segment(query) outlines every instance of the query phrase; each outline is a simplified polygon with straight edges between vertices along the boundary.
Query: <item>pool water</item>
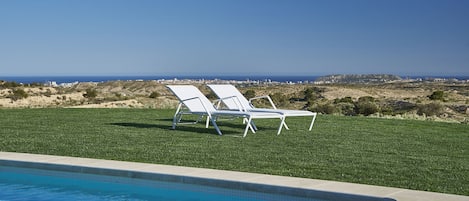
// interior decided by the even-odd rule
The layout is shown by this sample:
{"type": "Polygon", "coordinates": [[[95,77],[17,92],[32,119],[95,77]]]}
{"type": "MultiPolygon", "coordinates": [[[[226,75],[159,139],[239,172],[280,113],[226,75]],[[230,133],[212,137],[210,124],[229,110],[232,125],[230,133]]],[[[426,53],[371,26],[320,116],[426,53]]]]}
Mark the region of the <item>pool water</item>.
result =
{"type": "Polygon", "coordinates": [[[199,185],[178,183],[110,176],[66,172],[2,166],[0,166],[0,201],[8,200],[9,201],[29,201],[82,200],[92,201],[105,200],[165,200],[210,201],[231,200],[235,201],[286,200],[298,200],[296,201],[310,200],[321,201],[316,199],[264,193],[221,188],[199,185]]]}

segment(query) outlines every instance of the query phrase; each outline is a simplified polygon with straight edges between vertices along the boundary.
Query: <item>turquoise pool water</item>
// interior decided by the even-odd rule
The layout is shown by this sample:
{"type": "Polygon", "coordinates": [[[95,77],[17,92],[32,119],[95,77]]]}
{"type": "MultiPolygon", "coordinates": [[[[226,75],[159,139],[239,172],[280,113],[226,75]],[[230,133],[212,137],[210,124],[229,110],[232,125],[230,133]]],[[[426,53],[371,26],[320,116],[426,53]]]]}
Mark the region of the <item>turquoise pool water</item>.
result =
{"type": "Polygon", "coordinates": [[[321,201],[320,199],[316,199],[264,193],[238,190],[198,185],[159,181],[110,176],[44,170],[3,166],[0,166],[0,201],[8,200],[9,201],[29,201],[82,200],[90,201],[107,200],[159,200],[216,201],[229,200],[238,201],[283,200],[301,201],[308,200],[321,201]]]}

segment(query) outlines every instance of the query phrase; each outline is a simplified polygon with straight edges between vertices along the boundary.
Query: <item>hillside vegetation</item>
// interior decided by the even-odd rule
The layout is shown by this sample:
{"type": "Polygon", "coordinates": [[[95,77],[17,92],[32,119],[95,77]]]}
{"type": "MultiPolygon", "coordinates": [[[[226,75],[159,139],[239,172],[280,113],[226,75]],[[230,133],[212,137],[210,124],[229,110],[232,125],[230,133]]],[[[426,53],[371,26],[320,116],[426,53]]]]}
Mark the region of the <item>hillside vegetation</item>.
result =
{"type": "MultiPolygon", "coordinates": [[[[386,82],[345,83],[327,84],[274,84],[268,85],[238,84],[237,87],[248,97],[264,95],[270,95],[278,108],[305,109],[322,113],[351,116],[368,116],[392,118],[407,118],[427,120],[448,121],[468,124],[469,118],[469,83],[410,82],[395,81],[399,78],[386,76],[381,78],[386,82]]],[[[0,82],[0,107],[7,108],[36,108],[59,107],[138,108],[151,108],[160,109],[174,108],[177,104],[176,98],[165,88],[165,84],[175,84],[155,81],[115,81],[96,83],[79,83],[70,87],[51,87],[38,84],[24,85],[11,82],[0,82]]],[[[212,100],[217,99],[204,84],[198,82],[190,84],[196,85],[212,100]]],[[[265,102],[259,101],[254,104],[261,108],[269,105],[265,102]]],[[[339,79],[341,76],[329,78],[339,79]]],[[[350,75],[347,79],[351,79],[350,75]]]]}

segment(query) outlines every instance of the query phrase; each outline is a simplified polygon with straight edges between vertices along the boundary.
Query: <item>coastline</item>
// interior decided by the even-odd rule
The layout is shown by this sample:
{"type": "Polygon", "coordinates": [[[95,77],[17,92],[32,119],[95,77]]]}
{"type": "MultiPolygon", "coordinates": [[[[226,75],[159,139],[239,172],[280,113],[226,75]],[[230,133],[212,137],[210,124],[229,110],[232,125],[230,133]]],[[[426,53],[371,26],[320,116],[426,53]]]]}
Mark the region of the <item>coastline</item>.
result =
{"type": "MultiPolygon", "coordinates": [[[[145,75],[143,76],[0,76],[0,80],[25,84],[38,83],[48,83],[53,82],[58,84],[82,82],[96,82],[119,81],[150,81],[154,80],[158,81],[179,80],[203,81],[210,80],[234,81],[253,82],[260,82],[291,83],[313,83],[320,78],[332,75],[313,75],[309,76],[301,75],[289,75],[285,76],[279,75],[275,75],[271,76],[267,75],[236,75],[232,76],[228,75],[196,75],[192,76],[188,75],[185,76],[169,75],[160,76],[156,75],[145,75]]],[[[403,76],[397,75],[404,80],[436,81],[454,80],[463,81],[469,81],[469,76],[463,76],[459,75],[451,76],[403,76]]],[[[345,75],[352,75],[350,74],[342,74],[345,75]]]]}

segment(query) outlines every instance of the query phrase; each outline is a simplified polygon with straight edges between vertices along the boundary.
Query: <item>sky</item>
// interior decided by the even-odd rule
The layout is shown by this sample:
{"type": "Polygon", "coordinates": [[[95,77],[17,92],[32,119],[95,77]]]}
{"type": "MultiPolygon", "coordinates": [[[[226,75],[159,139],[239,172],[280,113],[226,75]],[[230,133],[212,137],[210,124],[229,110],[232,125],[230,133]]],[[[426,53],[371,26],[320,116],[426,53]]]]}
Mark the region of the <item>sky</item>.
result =
{"type": "Polygon", "coordinates": [[[380,73],[402,75],[460,75],[469,76],[469,0],[38,0],[0,0],[0,76],[65,76],[140,75],[290,75],[371,74],[380,73]]]}

